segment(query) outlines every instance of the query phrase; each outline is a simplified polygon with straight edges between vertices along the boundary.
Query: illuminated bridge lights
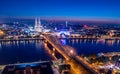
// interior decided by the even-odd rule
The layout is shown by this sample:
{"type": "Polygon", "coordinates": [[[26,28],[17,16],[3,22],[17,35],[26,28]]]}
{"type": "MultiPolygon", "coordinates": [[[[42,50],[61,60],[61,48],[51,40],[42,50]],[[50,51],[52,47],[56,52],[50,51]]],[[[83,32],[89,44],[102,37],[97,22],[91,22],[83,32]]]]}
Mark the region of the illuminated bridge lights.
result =
{"type": "Polygon", "coordinates": [[[54,42],[50,40],[52,39],[50,37],[45,35],[44,37],[56,50],[67,60],[69,60],[69,56],[66,56],[68,55],[64,53],[61,49],[63,49],[55,39],[54,38],[54,42]]]}

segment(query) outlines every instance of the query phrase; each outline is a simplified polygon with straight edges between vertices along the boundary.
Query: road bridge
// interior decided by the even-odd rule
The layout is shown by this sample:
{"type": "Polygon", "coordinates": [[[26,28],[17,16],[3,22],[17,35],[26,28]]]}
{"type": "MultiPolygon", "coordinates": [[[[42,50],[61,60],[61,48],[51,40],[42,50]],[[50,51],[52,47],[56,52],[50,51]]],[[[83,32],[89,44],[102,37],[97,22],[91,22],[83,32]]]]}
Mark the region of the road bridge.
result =
{"type": "MultiPolygon", "coordinates": [[[[78,73],[75,74],[98,74],[98,73],[89,66],[86,62],[81,59],[83,58],[78,57],[76,53],[75,54],[75,49],[69,46],[67,46],[61,45],[58,38],[52,35],[44,35],[44,39],[46,43],[47,45],[47,43],[50,44],[53,48],[51,49],[53,49],[59,53],[59,54],[63,56],[65,60],[67,60],[70,64],[71,65],[75,65],[80,66],[79,69],[82,67],[84,67],[84,69],[81,69],[81,70],[86,71],[88,72],[84,73],[86,72],[83,73],[80,73],[80,71],[80,70],[78,70],[77,71],[79,71],[78,73]],[[71,60],[73,61],[70,61],[71,60]]],[[[76,69],[76,67],[74,67],[74,71],[76,71],[76,69]]]]}

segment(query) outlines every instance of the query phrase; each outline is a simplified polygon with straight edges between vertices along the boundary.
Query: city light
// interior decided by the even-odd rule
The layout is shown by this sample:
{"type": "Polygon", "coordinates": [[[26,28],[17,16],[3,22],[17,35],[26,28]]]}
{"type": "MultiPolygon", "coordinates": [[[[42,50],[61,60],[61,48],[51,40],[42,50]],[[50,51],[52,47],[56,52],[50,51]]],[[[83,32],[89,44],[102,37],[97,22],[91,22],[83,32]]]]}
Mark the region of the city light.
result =
{"type": "MultiPolygon", "coordinates": [[[[26,54],[20,54],[19,52],[17,52],[15,53],[22,55],[26,55],[24,56],[31,54],[36,56],[37,60],[42,60],[37,58],[41,58],[41,56],[47,57],[44,55],[49,54],[50,58],[45,58],[43,58],[48,60],[49,59],[53,61],[57,61],[59,58],[62,59],[61,64],[69,64],[72,68],[72,70],[70,70],[71,74],[75,74],[73,73],[79,74],[83,74],[83,71],[89,72],[85,69],[81,69],[81,64],[78,63],[81,63],[86,69],[87,67],[90,73],[91,71],[91,74],[101,73],[102,68],[107,70],[102,73],[105,73],[112,69],[114,70],[111,70],[117,73],[119,68],[119,63],[120,53],[117,51],[119,51],[120,35],[119,37],[120,33],[118,30],[113,31],[112,29],[112,33],[114,33],[112,36],[108,33],[111,32],[111,28],[107,27],[107,31],[102,25],[99,29],[99,26],[95,26],[87,24],[87,25],[82,24],[76,25],[79,27],[74,27],[74,22],[70,21],[72,22],[66,23],[64,20],[65,27],[67,27],[67,29],[60,29],[61,23],[59,27],[55,24],[55,25],[51,27],[52,26],[50,25],[55,23],[50,23],[49,25],[49,22],[45,23],[38,18],[37,18],[34,25],[32,25],[34,29],[30,29],[31,25],[30,27],[29,24],[25,24],[24,26],[20,26],[24,24],[22,22],[22,24],[18,26],[18,23],[15,27],[15,23],[12,27],[12,25],[8,25],[6,24],[7,27],[2,26],[2,28],[0,27],[1,28],[0,33],[1,48],[0,49],[3,50],[7,43],[8,44],[9,42],[9,47],[11,46],[15,46],[18,48],[15,48],[16,51],[22,47],[23,47],[23,49],[19,51],[23,51],[21,52],[26,54]],[[38,50],[40,51],[37,50],[37,52],[38,53],[32,51],[36,51],[35,49],[40,49],[38,50]],[[45,49],[46,49],[47,53],[42,50],[45,49]],[[39,53],[42,53],[38,55],[35,55],[39,53]],[[69,30],[71,27],[72,29],[73,30],[69,30]],[[53,29],[56,28],[57,27],[57,29],[53,29]],[[21,43],[24,42],[24,44],[21,43]],[[26,50],[29,49],[29,51],[26,50]],[[51,59],[52,56],[53,59],[51,59]],[[42,45],[43,42],[43,47],[42,45]],[[37,47],[39,46],[40,48],[37,47]],[[25,46],[25,51],[24,49],[25,46]],[[33,53],[28,53],[31,52],[33,53]],[[109,53],[104,53],[107,52],[109,53]],[[101,29],[102,27],[102,31],[101,29]],[[29,46],[30,44],[30,48],[29,46]]],[[[15,62],[21,61],[21,56],[16,57],[20,59],[15,62]]],[[[27,59],[31,59],[33,61],[35,60],[30,58],[28,56],[27,59]]],[[[16,58],[15,56],[7,54],[10,56],[16,58]]],[[[56,69],[59,69],[59,65],[58,63],[58,68],[56,69]]],[[[57,21],[57,25],[59,24],[57,21]]],[[[3,55],[4,57],[4,54],[0,54],[3,55]]],[[[27,58],[22,57],[25,59],[27,58]]]]}
{"type": "Polygon", "coordinates": [[[0,74],[120,74],[120,0],[0,0],[0,74]]]}
{"type": "Polygon", "coordinates": [[[3,35],[4,33],[1,29],[0,31],[0,35],[3,35]]]}
{"type": "Polygon", "coordinates": [[[70,53],[73,54],[73,50],[70,50],[70,53]]]}

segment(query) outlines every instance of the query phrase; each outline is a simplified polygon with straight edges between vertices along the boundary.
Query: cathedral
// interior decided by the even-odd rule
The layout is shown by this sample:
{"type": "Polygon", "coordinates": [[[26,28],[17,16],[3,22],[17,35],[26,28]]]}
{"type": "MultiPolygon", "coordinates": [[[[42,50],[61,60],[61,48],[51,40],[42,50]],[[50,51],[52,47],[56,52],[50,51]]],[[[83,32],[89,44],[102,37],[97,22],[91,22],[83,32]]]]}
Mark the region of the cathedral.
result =
{"type": "Polygon", "coordinates": [[[35,21],[34,31],[39,32],[43,32],[44,28],[43,27],[41,24],[40,18],[36,18],[35,21]]]}

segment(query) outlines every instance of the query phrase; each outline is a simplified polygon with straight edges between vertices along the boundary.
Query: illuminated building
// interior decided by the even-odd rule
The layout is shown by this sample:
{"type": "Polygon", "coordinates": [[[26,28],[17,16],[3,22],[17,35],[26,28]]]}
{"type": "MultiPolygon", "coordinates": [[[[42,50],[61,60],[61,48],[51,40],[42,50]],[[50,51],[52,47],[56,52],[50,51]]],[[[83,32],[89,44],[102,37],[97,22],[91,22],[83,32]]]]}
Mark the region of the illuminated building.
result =
{"type": "Polygon", "coordinates": [[[40,18],[36,18],[35,21],[34,31],[39,32],[43,32],[43,26],[42,28],[40,18]]]}
{"type": "Polygon", "coordinates": [[[34,62],[32,63],[25,63],[10,65],[6,65],[2,72],[2,74],[54,74],[51,66],[49,62],[34,62]]]}
{"type": "Polygon", "coordinates": [[[40,18],[36,18],[35,21],[34,31],[43,33],[48,32],[50,32],[50,29],[45,29],[41,24],[40,18]]]}
{"type": "Polygon", "coordinates": [[[116,65],[119,69],[120,67],[120,58],[115,64],[115,67],[116,65]]]}
{"type": "Polygon", "coordinates": [[[55,31],[53,35],[55,35],[59,37],[59,36],[63,36],[61,37],[65,36],[69,36],[70,35],[70,31],[66,30],[57,30],[56,33],[55,31]]]}
{"type": "Polygon", "coordinates": [[[4,33],[1,29],[0,31],[0,35],[3,35],[4,33]]]}
{"type": "MultiPolygon", "coordinates": [[[[33,29],[33,27],[29,27],[30,30],[29,35],[32,36],[39,36],[41,33],[50,32],[50,29],[45,29],[41,24],[40,18],[36,18],[35,21],[35,25],[33,29]]],[[[28,31],[27,30],[27,32],[28,32],[28,31]]]]}

